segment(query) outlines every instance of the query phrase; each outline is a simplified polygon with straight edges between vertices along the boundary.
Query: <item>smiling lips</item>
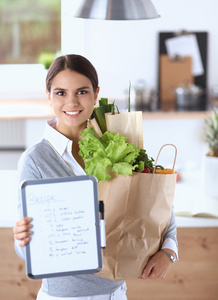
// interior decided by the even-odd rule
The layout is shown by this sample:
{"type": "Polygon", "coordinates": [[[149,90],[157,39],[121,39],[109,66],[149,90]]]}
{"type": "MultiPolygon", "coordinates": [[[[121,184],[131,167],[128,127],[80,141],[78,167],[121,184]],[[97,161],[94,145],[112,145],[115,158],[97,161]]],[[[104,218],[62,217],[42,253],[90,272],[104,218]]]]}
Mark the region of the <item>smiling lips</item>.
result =
{"type": "Polygon", "coordinates": [[[81,111],[82,110],[78,111],[80,110],[76,111],[64,111],[65,114],[72,116],[78,115],[81,111]]]}

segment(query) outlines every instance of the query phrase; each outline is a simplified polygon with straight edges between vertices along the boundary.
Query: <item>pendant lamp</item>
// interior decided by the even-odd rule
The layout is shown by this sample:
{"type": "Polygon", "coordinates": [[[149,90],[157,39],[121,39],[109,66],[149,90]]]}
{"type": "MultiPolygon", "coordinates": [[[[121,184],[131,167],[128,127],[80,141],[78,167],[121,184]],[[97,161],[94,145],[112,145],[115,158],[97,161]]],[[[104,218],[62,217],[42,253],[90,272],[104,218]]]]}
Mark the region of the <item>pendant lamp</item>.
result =
{"type": "Polygon", "coordinates": [[[80,18],[91,19],[114,20],[138,20],[158,18],[159,16],[154,6],[150,0],[81,0],[81,4],[76,12],[75,17],[80,18]]]}

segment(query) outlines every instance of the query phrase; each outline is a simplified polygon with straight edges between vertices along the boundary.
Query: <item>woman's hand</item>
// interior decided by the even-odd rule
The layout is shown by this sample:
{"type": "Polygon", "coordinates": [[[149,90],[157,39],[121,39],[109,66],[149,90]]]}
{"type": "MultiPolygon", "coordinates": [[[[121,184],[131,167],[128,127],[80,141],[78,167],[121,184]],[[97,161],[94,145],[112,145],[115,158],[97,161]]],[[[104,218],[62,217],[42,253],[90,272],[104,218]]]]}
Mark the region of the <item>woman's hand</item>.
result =
{"type": "MultiPolygon", "coordinates": [[[[146,279],[160,279],[164,278],[169,270],[173,263],[170,259],[170,258],[160,251],[158,251],[155,255],[150,258],[142,273],[142,276],[139,278],[146,279]]],[[[176,255],[172,250],[168,249],[163,249],[165,250],[170,254],[174,256],[176,256],[176,255]]]]}
{"type": "Polygon", "coordinates": [[[29,240],[30,242],[30,237],[33,233],[33,232],[29,230],[33,227],[30,223],[32,220],[31,218],[27,217],[25,217],[16,222],[16,226],[13,228],[14,238],[21,241],[19,244],[19,246],[23,247],[28,244],[29,240]]]}

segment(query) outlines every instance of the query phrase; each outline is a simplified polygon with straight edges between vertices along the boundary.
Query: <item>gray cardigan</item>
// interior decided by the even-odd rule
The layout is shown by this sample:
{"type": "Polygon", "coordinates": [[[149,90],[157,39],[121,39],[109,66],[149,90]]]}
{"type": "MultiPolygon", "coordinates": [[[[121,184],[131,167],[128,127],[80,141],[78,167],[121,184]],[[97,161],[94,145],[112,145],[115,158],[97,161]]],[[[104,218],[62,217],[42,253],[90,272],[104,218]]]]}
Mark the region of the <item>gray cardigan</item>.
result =
{"type": "MultiPolygon", "coordinates": [[[[18,164],[18,178],[20,183],[24,180],[42,179],[62,177],[73,176],[72,170],[64,163],[59,156],[47,142],[44,139],[24,152],[18,164]]],[[[43,279],[42,284],[42,290],[51,296],[62,297],[77,297],[88,296],[112,293],[114,291],[124,283],[122,282],[117,282],[96,276],[97,275],[83,275],[59,277],[53,278],[43,279]]],[[[172,215],[169,227],[164,236],[164,239],[171,238],[177,243],[176,236],[176,227],[174,213],[172,215]]],[[[15,248],[18,255],[23,259],[25,259],[24,248],[19,247],[18,241],[15,241],[15,248]]],[[[20,219],[22,218],[21,205],[21,199],[19,199],[18,207],[20,219]]]]}

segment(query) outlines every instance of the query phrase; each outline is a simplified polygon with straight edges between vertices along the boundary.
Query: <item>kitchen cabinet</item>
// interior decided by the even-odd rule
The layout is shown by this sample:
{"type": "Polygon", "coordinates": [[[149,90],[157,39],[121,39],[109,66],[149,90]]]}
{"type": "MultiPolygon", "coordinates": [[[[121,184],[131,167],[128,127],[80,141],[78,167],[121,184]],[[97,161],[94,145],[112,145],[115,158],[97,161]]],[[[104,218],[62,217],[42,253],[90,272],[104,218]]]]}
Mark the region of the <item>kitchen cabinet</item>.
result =
{"type": "MultiPolygon", "coordinates": [[[[218,292],[218,227],[178,227],[179,254],[179,261],[173,264],[168,274],[164,279],[150,280],[132,279],[127,281],[127,292],[128,300],[182,300],[217,300],[218,292]]],[[[14,299],[18,300],[29,299],[35,299],[41,284],[41,280],[29,280],[25,274],[25,264],[16,254],[14,250],[12,228],[0,228],[0,262],[1,266],[0,271],[0,299],[5,300],[14,299]]]]}
{"type": "Polygon", "coordinates": [[[135,279],[127,281],[128,290],[127,291],[128,300],[152,300],[150,299],[167,300],[217,300],[218,296],[218,245],[218,228],[212,227],[204,228],[178,228],[179,254],[180,260],[174,264],[165,278],[161,280],[141,280],[135,279]]]}

